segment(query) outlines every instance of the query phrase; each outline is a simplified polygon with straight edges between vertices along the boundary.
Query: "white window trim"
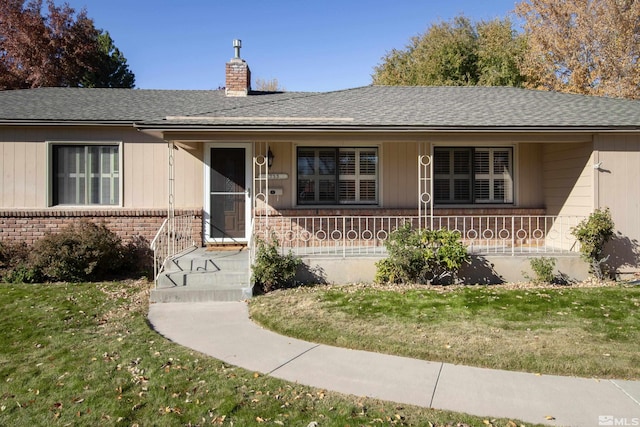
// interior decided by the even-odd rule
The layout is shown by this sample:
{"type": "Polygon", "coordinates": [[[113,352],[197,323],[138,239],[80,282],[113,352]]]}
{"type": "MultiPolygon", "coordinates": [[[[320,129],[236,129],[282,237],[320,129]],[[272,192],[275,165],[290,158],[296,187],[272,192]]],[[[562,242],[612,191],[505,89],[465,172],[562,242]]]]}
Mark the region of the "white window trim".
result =
{"type": "Polygon", "coordinates": [[[123,208],[124,198],[124,181],[123,142],[111,140],[97,141],[81,141],[58,140],[54,141],[45,141],[47,154],[46,163],[47,202],[48,207],[93,209],[118,208],[123,208]],[[53,147],[60,145],[95,146],[118,146],[119,176],[119,183],[118,187],[119,195],[119,200],[117,204],[110,205],[96,204],[67,204],[53,205],[53,195],[54,183],[52,177],[53,169],[53,147]]]}

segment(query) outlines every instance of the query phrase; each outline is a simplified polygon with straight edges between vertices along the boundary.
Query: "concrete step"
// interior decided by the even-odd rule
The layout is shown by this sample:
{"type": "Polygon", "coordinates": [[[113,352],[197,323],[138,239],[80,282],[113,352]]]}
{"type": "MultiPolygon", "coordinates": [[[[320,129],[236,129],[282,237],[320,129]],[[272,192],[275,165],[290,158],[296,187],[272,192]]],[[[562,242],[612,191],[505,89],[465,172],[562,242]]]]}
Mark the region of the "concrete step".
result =
{"type": "Polygon", "coordinates": [[[169,261],[165,267],[165,271],[171,272],[174,271],[191,271],[195,272],[206,271],[233,270],[248,270],[248,260],[240,258],[186,258],[184,259],[178,259],[171,261],[169,261]]]}
{"type": "Polygon", "coordinates": [[[171,272],[161,275],[158,279],[157,284],[157,288],[183,287],[200,288],[224,286],[229,287],[248,286],[250,282],[250,274],[247,272],[231,272],[227,271],[205,272],[200,272],[181,271],[177,272],[171,272]]]}
{"type": "Polygon", "coordinates": [[[249,256],[247,251],[208,251],[203,248],[199,248],[181,255],[167,262],[163,273],[157,278],[156,287],[151,293],[151,302],[193,302],[216,301],[239,301],[251,297],[252,293],[251,278],[251,270],[249,264],[249,256]]]}
{"type": "Polygon", "coordinates": [[[155,303],[190,302],[230,301],[242,301],[252,297],[252,287],[221,289],[190,289],[182,287],[174,287],[176,288],[152,289],[150,293],[150,302],[155,303]]]}

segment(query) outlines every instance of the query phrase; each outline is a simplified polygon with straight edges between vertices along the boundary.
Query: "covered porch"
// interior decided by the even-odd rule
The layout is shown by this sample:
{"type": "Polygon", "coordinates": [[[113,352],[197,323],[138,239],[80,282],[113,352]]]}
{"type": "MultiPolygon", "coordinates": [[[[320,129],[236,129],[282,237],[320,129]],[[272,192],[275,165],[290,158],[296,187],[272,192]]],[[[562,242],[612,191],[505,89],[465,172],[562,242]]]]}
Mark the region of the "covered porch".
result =
{"type": "MultiPolygon", "coordinates": [[[[197,134],[199,141],[169,141],[169,215],[153,242],[157,275],[161,274],[168,261],[186,249],[204,246],[245,248],[248,254],[246,269],[250,271],[257,240],[277,241],[282,253],[290,252],[302,258],[311,269],[324,262],[322,279],[333,282],[352,276],[342,272],[356,269],[372,271],[375,260],[386,256],[385,243],[393,231],[408,224],[414,228],[455,230],[472,255],[487,265],[487,257],[527,259],[534,256],[548,256],[577,259],[579,247],[570,232],[585,216],[572,214],[586,212],[585,208],[567,209],[586,198],[582,193],[576,195],[572,188],[589,168],[590,153],[586,144],[571,140],[565,145],[532,143],[508,146],[502,141],[495,150],[477,149],[439,150],[440,160],[433,157],[437,144],[409,141],[401,143],[374,142],[351,144],[359,148],[342,151],[329,146],[325,151],[324,142],[302,143],[228,141],[217,143],[197,134]],[[321,172],[310,170],[300,162],[313,161],[318,168],[327,153],[335,153],[334,168],[346,168],[352,175],[336,175],[336,179],[352,182],[372,200],[366,203],[309,204],[307,184],[310,180],[322,180],[321,172]],[[183,148],[202,160],[204,201],[201,219],[176,214],[176,180],[180,180],[173,156],[183,148]],[[483,175],[462,177],[472,186],[475,181],[490,184],[490,190],[481,197],[490,197],[493,203],[459,205],[433,202],[443,195],[442,181],[451,182],[451,192],[457,184],[454,166],[460,158],[477,158],[493,166],[483,175]],[[560,162],[567,153],[577,159],[561,178],[551,172],[543,181],[545,163],[560,162]],[[443,158],[452,165],[450,172],[434,168],[434,161],[442,162],[443,158]],[[232,163],[215,157],[231,153],[237,157],[232,163]],[[540,187],[553,185],[554,189],[543,191],[540,187]],[[372,267],[354,267],[363,262],[372,267]],[[327,264],[328,259],[340,261],[327,264]]],[[[500,271],[468,276],[464,279],[488,281],[522,280],[523,268],[507,266],[507,274],[500,271]]],[[[374,275],[368,273],[353,279],[364,280],[374,275]]],[[[479,168],[468,162],[471,173],[479,168]]],[[[323,184],[316,182],[316,195],[323,184]]]]}

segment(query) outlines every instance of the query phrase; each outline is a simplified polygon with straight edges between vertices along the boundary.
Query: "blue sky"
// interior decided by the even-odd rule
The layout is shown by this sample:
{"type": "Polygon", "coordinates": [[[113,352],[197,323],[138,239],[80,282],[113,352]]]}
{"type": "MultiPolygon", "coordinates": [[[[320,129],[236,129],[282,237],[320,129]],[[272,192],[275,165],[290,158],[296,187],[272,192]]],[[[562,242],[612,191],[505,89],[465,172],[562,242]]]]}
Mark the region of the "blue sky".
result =
{"type": "MultiPolygon", "coordinates": [[[[232,41],[237,38],[242,40],[241,56],[249,63],[253,79],[276,80],[288,91],[328,91],[369,85],[374,68],[385,54],[393,48],[405,48],[411,37],[422,33],[434,22],[447,21],[461,13],[475,21],[506,17],[514,8],[515,0],[203,0],[66,0],[77,12],[84,7],[97,28],[109,31],[117,47],[124,53],[131,70],[136,74],[136,87],[144,89],[214,89],[224,85],[224,65],[233,55],[232,41]]],[[[55,0],[59,6],[63,0],[55,0]]]]}

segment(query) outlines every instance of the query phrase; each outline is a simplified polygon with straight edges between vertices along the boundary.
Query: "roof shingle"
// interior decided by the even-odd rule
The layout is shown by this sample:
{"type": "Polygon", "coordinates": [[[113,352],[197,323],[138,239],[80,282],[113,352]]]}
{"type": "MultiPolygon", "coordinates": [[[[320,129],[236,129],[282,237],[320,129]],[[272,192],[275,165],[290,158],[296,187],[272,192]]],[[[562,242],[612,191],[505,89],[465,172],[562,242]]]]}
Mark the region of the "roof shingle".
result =
{"type": "Polygon", "coordinates": [[[142,128],[193,127],[209,128],[226,127],[280,127],[423,128],[463,129],[486,128],[539,128],[640,129],[640,101],[538,91],[507,87],[421,87],[369,86],[359,88],[323,93],[294,92],[274,93],[255,93],[246,97],[225,97],[224,91],[147,90],[109,89],[46,88],[0,92],[0,122],[60,122],[135,123],[142,128]]]}

